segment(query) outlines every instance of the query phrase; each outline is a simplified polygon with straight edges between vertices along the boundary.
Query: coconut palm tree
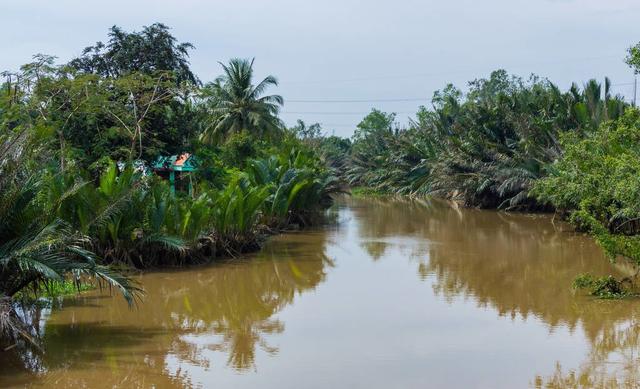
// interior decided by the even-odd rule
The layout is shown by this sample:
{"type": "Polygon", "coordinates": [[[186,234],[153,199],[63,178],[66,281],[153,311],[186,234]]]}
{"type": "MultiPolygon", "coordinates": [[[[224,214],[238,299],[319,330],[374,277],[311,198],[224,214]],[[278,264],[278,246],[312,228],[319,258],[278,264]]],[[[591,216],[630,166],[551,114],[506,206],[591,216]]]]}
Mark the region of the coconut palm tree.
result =
{"type": "Polygon", "coordinates": [[[269,86],[277,86],[278,82],[274,76],[268,76],[256,85],[253,84],[253,60],[235,58],[230,60],[228,65],[222,64],[224,74],[205,87],[205,97],[208,101],[213,120],[202,135],[202,139],[208,142],[222,140],[231,134],[246,131],[257,136],[272,136],[280,132],[283,124],[277,116],[280,108],[283,104],[283,98],[278,95],[263,95],[269,86]]]}

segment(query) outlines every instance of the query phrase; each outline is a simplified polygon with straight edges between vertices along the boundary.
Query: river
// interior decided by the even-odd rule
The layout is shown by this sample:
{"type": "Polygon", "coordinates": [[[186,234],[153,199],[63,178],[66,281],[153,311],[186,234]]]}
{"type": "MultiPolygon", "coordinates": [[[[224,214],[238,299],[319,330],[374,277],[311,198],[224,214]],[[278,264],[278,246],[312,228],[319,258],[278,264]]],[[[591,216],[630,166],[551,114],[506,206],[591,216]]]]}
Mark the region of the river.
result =
{"type": "Polygon", "coordinates": [[[571,290],[572,279],[579,273],[622,276],[626,269],[610,264],[593,241],[545,215],[526,215],[458,208],[448,203],[436,201],[343,198],[334,207],[336,223],[321,228],[272,237],[261,252],[231,261],[187,269],[146,273],[139,278],[147,292],[143,302],[131,310],[120,296],[97,290],[64,299],[37,314],[46,353],[21,356],[30,369],[22,369],[19,361],[0,356],[0,387],[93,387],[319,388],[429,388],[626,387],[640,387],[640,351],[639,306],[636,300],[602,301],[571,290]]]}

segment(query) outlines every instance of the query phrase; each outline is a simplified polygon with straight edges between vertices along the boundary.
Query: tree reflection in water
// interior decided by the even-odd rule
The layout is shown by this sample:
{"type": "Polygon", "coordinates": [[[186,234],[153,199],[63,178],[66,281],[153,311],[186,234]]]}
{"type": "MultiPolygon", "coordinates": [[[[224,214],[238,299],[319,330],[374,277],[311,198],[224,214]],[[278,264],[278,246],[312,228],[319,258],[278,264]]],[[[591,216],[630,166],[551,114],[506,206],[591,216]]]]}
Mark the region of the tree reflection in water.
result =
{"type": "Polygon", "coordinates": [[[250,259],[246,263],[228,265],[208,274],[207,278],[199,280],[202,290],[196,291],[191,290],[173,298],[169,304],[176,304],[172,309],[172,317],[175,326],[196,330],[186,336],[179,337],[181,342],[196,350],[203,347],[210,350],[225,352],[228,356],[228,364],[238,370],[254,368],[256,345],[269,354],[277,354],[278,348],[269,345],[264,338],[264,334],[276,334],[284,331],[284,324],[272,316],[286,306],[292,303],[296,294],[315,288],[325,278],[325,267],[332,264],[331,260],[325,255],[322,247],[312,248],[306,244],[289,242],[285,244],[267,248],[258,261],[250,259]],[[221,335],[221,341],[208,343],[211,339],[210,333],[221,335]]]}
{"type": "Polygon", "coordinates": [[[593,242],[582,234],[574,234],[568,226],[552,222],[549,216],[510,214],[459,208],[452,204],[440,201],[390,200],[368,200],[369,207],[354,206],[364,249],[378,262],[391,247],[403,250],[411,260],[418,262],[418,276],[424,280],[432,280],[434,292],[451,304],[460,298],[473,300],[481,307],[491,307],[501,316],[525,319],[534,317],[545,323],[552,333],[557,326],[566,326],[572,333],[581,329],[590,343],[590,354],[579,369],[566,372],[559,366],[553,374],[536,376],[533,383],[538,387],[562,388],[567,387],[640,387],[640,332],[637,300],[625,301],[599,301],[575,293],[570,290],[573,279],[578,273],[591,272],[597,275],[628,275],[630,270],[621,264],[612,266],[593,242]],[[368,207],[376,208],[373,212],[368,207]]]}
{"type": "Polygon", "coordinates": [[[632,319],[607,326],[598,333],[595,339],[591,339],[591,349],[585,362],[578,368],[565,371],[559,363],[554,373],[548,376],[538,375],[534,378],[535,388],[640,388],[640,329],[638,316],[632,319]]]}
{"type": "MultiPolygon", "coordinates": [[[[384,366],[396,362],[397,376],[382,368],[368,373],[373,387],[416,374],[438,375],[441,365],[454,371],[470,361],[480,362],[488,351],[508,361],[521,345],[533,351],[519,360],[517,379],[536,387],[636,387],[639,380],[640,313],[636,300],[600,301],[570,291],[574,276],[587,270],[597,275],[622,274],[627,270],[611,266],[592,241],[541,215],[517,215],[456,208],[441,202],[402,200],[344,200],[346,228],[335,231],[306,232],[277,237],[260,253],[249,258],[201,268],[145,274],[141,279],[147,290],[146,302],[131,312],[124,301],[95,294],[64,300],[64,310],[54,310],[42,328],[47,353],[31,366],[44,371],[35,383],[43,386],[90,387],[181,387],[221,381],[224,376],[239,387],[282,375],[294,366],[311,369],[296,373],[319,381],[330,373],[339,382],[348,375],[358,376],[362,370],[343,370],[356,366],[369,367],[378,360],[354,361],[370,347],[380,348],[384,366]],[[317,334],[305,332],[302,340],[291,327],[287,334],[283,309],[301,301],[294,301],[323,283],[332,264],[326,253],[337,253],[342,269],[308,307],[331,309],[317,334]],[[505,321],[514,323],[511,329],[521,337],[513,348],[502,347],[513,339],[499,332],[492,333],[488,350],[469,349],[465,341],[477,342],[468,335],[494,326],[501,328],[505,321]],[[559,342],[548,349],[532,344],[527,335],[534,334],[544,341],[547,330],[550,343],[559,342]],[[352,343],[340,344],[345,355],[333,355],[336,337],[352,343]],[[570,352],[565,351],[554,334],[569,337],[570,352]],[[422,306],[448,309],[437,312],[411,312],[422,306]],[[537,359],[548,359],[550,363],[529,367],[537,359]],[[259,376],[253,374],[266,360],[279,362],[271,364],[265,362],[259,376]],[[351,316],[354,305],[364,321],[351,316]],[[431,368],[422,361],[444,364],[431,368]],[[309,358],[300,364],[290,358],[309,358]],[[387,315],[397,308],[400,315],[387,315]],[[278,353],[278,360],[267,357],[278,353]],[[324,336],[326,344],[316,342],[324,336]],[[300,342],[300,349],[290,352],[300,342]]],[[[15,374],[16,364],[0,362],[0,386],[34,384],[33,376],[15,374]]],[[[490,380],[499,380],[502,367],[488,361],[490,380]]],[[[313,317],[296,317],[307,332],[313,317]]],[[[464,369],[473,380],[481,373],[464,369]]],[[[439,377],[459,382],[445,372],[439,377]]]]}
{"type": "MultiPolygon", "coordinates": [[[[44,328],[43,339],[47,352],[40,356],[34,353],[30,363],[47,374],[40,374],[43,385],[96,387],[112,386],[143,387],[152,382],[156,387],[191,386],[188,365],[204,367],[222,363],[206,351],[226,353],[226,364],[237,370],[255,369],[257,347],[269,354],[277,353],[279,349],[267,343],[265,336],[283,332],[286,325],[273,316],[293,302],[296,296],[314,288],[325,279],[327,267],[334,263],[325,255],[326,234],[320,231],[277,237],[258,254],[242,260],[180,271],[145,274],[141,280],[146,289],[145,301],[135,310],[131,311],[123,301],[95,293],[65,300],[62,309],[55,312],[44,328]],[[84,374],[85,369],[95,369],[96,374],[84,374]]],[[[0,369],[0,378],[7,378],[9,383],[18,385],[35,377],[16,374],[17,361],[9,364],[6,354],[0,369]]]]}

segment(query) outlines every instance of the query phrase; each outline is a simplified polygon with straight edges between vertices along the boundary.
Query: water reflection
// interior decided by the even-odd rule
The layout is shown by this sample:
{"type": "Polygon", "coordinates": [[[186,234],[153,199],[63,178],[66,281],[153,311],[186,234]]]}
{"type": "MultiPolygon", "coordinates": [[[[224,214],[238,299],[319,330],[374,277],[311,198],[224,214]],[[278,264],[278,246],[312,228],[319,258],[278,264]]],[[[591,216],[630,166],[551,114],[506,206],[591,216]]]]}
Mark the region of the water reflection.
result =
{"type": "MultiPolygon", "coordinates": [[[[146,290],[145,303],[132,312],[124,302],[104,295],[93,294],[65,300],[62,308],[48,321],[44,330],[44,342],[47,352],[37,360],[42,385],[53,384],[68,387],[103,387],[112,385],[142,387],[151,384],[156,387],[190,386],[189,366],[208,368],[216,364],[224,364],[239,371],[255,368],[257,348],[268,354],[278,353],[278,347],[269,344],[265,337],[283,332],[286,325],[273,316],[294,300],[296,295],[311,290],[323,281],[332,262],[325,254],[325,233],[316,232],[298,236],[294,234],[281,241],[276,239],[258,255],[239,261],[184,271],[147,274],[141,280],[146,290]],[[86,374],[94,368],[98,375],[86,374]]],[[[16,362],[3,361],[0,376],[19,386],[27,378],[15,374],[16,362]]]]}
{"type": "Polygon", "coordinates": [[[619,277],[631,274],[635,271],[623,262],[612,266],[591,239],[579,234],[572,234],[569,227],[560,223],[553,223],[548,216],[507,214],[475,210],[460,210],[455,205],[439,201],[385,200],[372,200],[369,206],[375,208],[375,212],[363,207],[354,207],[360,221],[360,233],[372,258],[378,260],[391,248],[394,238],[412,236],[416,238],[409,256],[418,262],[418,275],[423,280],[431,279],[434,292],[452,304],[461,299],[473,299],[479,307],[492,308],[499,315],[526,320],[531,315],[546,324],[551,332],[558,326],[567,326],[571,332],[583,331],[589,342],[590,352],[579,368],[564,369],[559,363],[552,374],[537,374],[533,382],[535,387],[562,388],[569,387],[640,388],[640,319],[636,300],[622,301],[597,301],[590,297],[578,295],[569,290],[574,277],[581,272],[591,272],[598,275],[614,274],[619,277]]]}
{"type": "Polygon", "coordinates": [[[530,386],[544,388],[585,387],[639,387],[640,311],[636,301],[598,301],[570,290],[574,275],[587,271],[600,275],[623,275],[630,270],[610,265],[594,242],[545,216],[518,215],[463,209],[437,201],[343,199],[340,205],[341,223],[335,228],[277,236],[262,252],[249,258],[209,267],[145,274],[142,280],[147,290],[146,303],[132,312],[122,300],[96,294],[64,300],[62,309],[54,309],[41,328],[48,353],[39,358],[27,358],[39,374],[15,373],[20,361],[9,361],[0,352],[0,386],[133,387],[221,386],[226,387],[457,387],[506,388],[530,386]]]}
{"type": "Polygon", "coordinates": [[[592,341],[589,355],[580,367],[566,369],[558,362],[554,373],[546,376],[537,374],[534,381],[537,388],[640,388],[640,328],[637,314],[633,319],[605,327],[592,341]]]}
{"type": "Polygon", "coordinates": [[[238,370],[253,368],[255,364],[256,345],[269,354],[277,354],[278,348],[268,344],[263,335],[280,333],[284,331],[284,324],[272,316],[284,307],[292,303],[296,294],[312,289],[324,279],[326,265],[332,265],[332,261],[323,253],[323,234],[316,234],[317,240],[293,241],[289,240],[286,245],[275,245],[269,246],[258,261],[251,259],[242,263],[234,263],[199,276],[197,280],[197,291],[192,285],[186,290],[172,292],[164,296],[170,308],[173,326],[189,331],[189,336],[180,336],[180,342],[187,348],[191,347],[194,351],[205,348],[212,351],[219,351],[228,355],[227,364],[238,370]],[[222,335],[219,340],[211,339],[210,333],[222,335]]]}
{"type": "MultiPolygon", "coordinates": [[[[460,210],[444,202],[384,200],[372,200],[369,206],[376,210],[354,206],[360,224],[359,229],[365,249],[376,259],[384,256],[384,250],[393,247],[403,248],[408,257],[418,262],[418,274],[422,279],[432,278],[434,291],[450,301],[459,296],[475,299],[480,307],[491,306],[502,316],[538,316],[551,326],[563,323],[574,327],[581,319],[595,325],[593,329],[597,333],[601,320],[588,320],[603,308],[586,300],[580,301],[570,290],[572,280],[579,273],[588,271],[598,275],[614,274],[621,275],[621,270],[612,267],[596,245],[588,237],[561,230],[567,226],[551,224],[548,216],[507,214],[476,210],[460,210]],[[580,304],[568,310],[576,301],[580,304]]],[[[628,307],[624,304],[612,304],[607,309],[608,315],[627,317],[628,307]]]]}

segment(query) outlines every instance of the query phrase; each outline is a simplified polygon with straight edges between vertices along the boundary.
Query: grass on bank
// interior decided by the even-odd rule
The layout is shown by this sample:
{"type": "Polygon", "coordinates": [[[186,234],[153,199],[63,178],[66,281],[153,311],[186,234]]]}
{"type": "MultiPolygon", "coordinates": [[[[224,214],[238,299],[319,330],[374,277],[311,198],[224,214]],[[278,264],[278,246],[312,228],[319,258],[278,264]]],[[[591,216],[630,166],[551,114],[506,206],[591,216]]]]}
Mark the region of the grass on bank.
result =
{"type": "Polygon", "coordinates": [[[362,186],[358,186],[356,187],[350,188],[350,195],[356,198],[371,197],[383,197],[394,196],[395,194],[388,192],[381,191],[376,189],[362,186]]]}
{"type": "Polygon", "coordinates": [[[95,284],[85,283],[78,284],[70,280],[65,280],[61,281],[53,281],[42,284],[41,288],[37,290],[29,289],[25,289],[19,292],[14,296],[16,300],[25,303],[36,303],[39,299],[46,298],[44,299],[62,297],[76,295],[86,291],[95,290],[96,288],[95,284]]]}

